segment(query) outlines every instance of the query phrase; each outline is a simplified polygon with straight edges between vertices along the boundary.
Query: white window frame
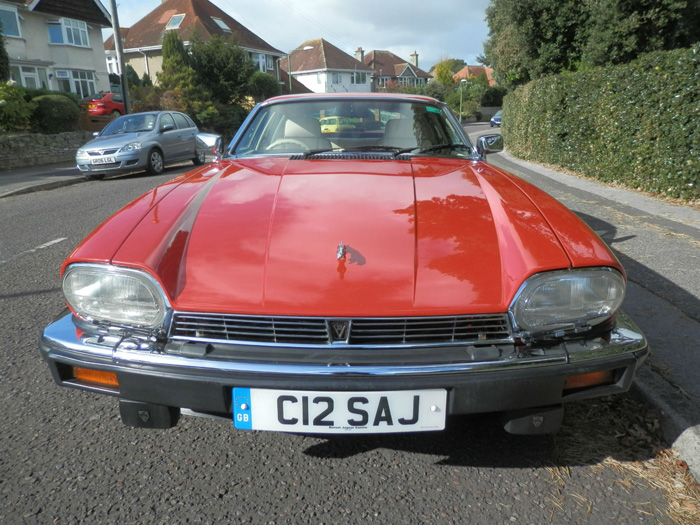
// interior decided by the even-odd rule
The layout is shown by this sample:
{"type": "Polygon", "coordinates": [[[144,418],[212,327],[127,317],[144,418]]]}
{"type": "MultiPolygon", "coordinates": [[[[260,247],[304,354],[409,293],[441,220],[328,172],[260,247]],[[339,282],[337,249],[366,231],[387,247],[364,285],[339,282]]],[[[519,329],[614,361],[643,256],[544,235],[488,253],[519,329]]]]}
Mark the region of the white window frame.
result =
{"type": "Polygon", "coordinates": [[[338,72],[332,72],[331,75],[331,83],[334,84],[342,84],[342,73],[338,72]]]}
{"type": "Polygon", "coordinates": [[[365,85],[367,82],[367,73],[365,72],[360,72],[356,71],[351,74],[351,84],[361,85],[365,85]],[[359,80],[363,80],[361,82],[357,81],[359,80]]]}
{"type": "Polygon", "coordinates": [[[219,28],[228,33],[232,33],[232,32],[231,28],[220,18],[211,16],[213,17],[210,18],[216,23],[219,28]]]}
{"type": "MultiPolygon", "coordinates": [[[[70,92],[77,94],[80,98],[84,98],[92,94],[97,92],[96,85],[96,76],[93,71],[75,70],[55,70],[55,76],[58,81],[66,81],[70,92]]],[[[64,85],[59,82],[59,89],[65,92],[64,85]]]]}
{"type": "Polygon", "coordinates": [[[12,37],[21,38],[22,36],[20,20],[21,20],[16,8],[10,7],[11,6],[0,5],[0,10],[1,10],[14,15],[17,28],[17,34],[13,34],[7,33],[7,29],[3,23],[3,35],[6,37],[12,37]]]}
{"type": "Polygon", "coordinates": [[[173,14],[165,27],[165,30],[175,30],[179,28],[184,20],[186,15],[185,13],[173,14]]]}
{"type": "Polygon", "coordinates": [[[78,47],[89,48],[90,46],[88,26],[86,22],[67,18],[51,19],[47,20],[47,28],[49,44],[56,45],[70,45],[78,47]],[[52,39],[52,34],[49,28],[59,26],[60,28],[60,34],[61,42],[52,39]]]}

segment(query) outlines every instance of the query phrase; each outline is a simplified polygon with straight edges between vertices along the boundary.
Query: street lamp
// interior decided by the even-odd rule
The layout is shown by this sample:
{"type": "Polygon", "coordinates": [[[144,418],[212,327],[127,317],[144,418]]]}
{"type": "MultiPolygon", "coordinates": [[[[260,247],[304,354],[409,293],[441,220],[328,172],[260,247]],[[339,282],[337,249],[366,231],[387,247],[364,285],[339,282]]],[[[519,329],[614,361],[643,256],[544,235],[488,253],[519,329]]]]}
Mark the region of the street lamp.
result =
{"type": "Polygon", "coordinates": [[[462,109],[463,91],[463,87],[467,80],[463,78],[460,82],[460,112],[459,110],[460,116],[459,114],[460,121],[460,125],[462,125],[463,116],[462,115],[462,109]]]}

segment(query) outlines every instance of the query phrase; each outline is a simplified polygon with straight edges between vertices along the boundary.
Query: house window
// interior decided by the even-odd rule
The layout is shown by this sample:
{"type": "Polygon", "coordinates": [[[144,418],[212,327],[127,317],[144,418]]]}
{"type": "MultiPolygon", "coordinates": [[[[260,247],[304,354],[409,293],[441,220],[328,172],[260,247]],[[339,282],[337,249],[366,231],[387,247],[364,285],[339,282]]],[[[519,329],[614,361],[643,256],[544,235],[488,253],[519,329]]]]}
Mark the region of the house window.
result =
{"type": "Polygon", "coordinates": [[[267,70],[270,71],[274,70],[274,62],[273,57],[269,56],[267,58],[267,70]]]}
{"type": "Polygon", "coordinates": [[[88,31],[86,22],[64,18],[59,20],[47,20],[49,39],[50,44],[63,44],[84,47],[89,47],[88,31]]]}
{"type": "Polygon", "coordinates": [[[211,17],[213,21],[217,24],[217,26],[225,32],[229,33],[233,32],[232,31],[229,27],[222,19],[215,17],[211,17]]]}
{"type": "Polygon", "coordinates": [[[367,80],[367,73],[361,72],[354,72],[351,76],[351,84],[366,84],[367,80]]]}
{"type": "Polygon", "coordinates": [[[261,54],[258,54],[253,56],[253,62],[257,65],[259,70],[264,73],[267,72],[267,61],[265,55],[261,54]]]}
{"type": "Polygon", "coordinates": [[[177,14],[172,16],[168,22],[165,27],[166,30],[171,30],[178,29],[180,26],[185,17],[185,14],[177,14]]]}
{"type": "Polygon", "coordinates": [[[3,34],[6,36],[21,37],[18,16],[16,10],[4,7],[0,7],[0,22],[2,26],[3,34]]]}
{"type": "Polygon", "coordinates": [[[332,83],[335,84],[341,84],[342,82],[342,74],[338,72],[333,72],[332,75],[332,83]]]}
{"type": "Polygon", "coordinates": [[[94,73],[89,71],[67,70],[56,70],[55,73],[59,88],[62,91],[75,93],[83,98],[96,92],[96,85],[94,73]]]}

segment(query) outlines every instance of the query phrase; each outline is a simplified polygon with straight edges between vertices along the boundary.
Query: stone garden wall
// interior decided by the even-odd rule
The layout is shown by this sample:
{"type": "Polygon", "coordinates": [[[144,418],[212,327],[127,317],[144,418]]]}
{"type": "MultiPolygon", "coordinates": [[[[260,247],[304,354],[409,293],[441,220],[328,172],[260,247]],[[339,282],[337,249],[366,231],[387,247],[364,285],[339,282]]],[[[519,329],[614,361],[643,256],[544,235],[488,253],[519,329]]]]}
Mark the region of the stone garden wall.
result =
{"type": "Polygon", "coordinates": [[[0,135],[0,169],[8,169],[73,161],[78,148],[87,142],[92,138],[92,132],[66,132],[53,135],[31,134],[0,135]]]}

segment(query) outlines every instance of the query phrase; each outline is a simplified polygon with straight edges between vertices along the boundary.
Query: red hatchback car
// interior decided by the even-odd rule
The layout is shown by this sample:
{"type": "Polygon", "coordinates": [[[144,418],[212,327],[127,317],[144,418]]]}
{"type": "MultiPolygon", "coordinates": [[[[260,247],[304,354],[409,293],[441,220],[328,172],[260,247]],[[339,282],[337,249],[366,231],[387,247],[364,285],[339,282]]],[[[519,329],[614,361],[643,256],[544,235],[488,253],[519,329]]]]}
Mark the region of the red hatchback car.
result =
{"type": "Polygon", "coordinates": [[[117,118],[125,113],[122,94],[116,93],[107,93],[101,92],[89,96],[82,101],[82,105],[88,112],[92,116],[110,116],[113,118],[117,118]]]}
{"type": "Polygon", "coordinates": [[[123,422],[136,427],[165,428],[175,425],[181,413],[225,417],[238,429],[330,434],[417,432],[444,430],[451,415],[502,412],[505,431],[518,434],[554,433],[559,427],[565,402],[627,391],[648,350],[646,340],[633,321],[620,310],[626,287],[625,271],[604,242],[573,213],[534,185],[485,162],[485,153],[503,149],[501,135],[484,135],[474,147],[447,105],[421,96],[370,94],[280,96],[257,105],[242,126],[223,157],[163,184],[114,214],[75,249],[62,266],[62,287],[69,309],[45,330],[39,346],[57,384],[118,397],[123,422]],[[354,127],[322,134],[320,121],[327,115],[344,117],[354,127]]]}

